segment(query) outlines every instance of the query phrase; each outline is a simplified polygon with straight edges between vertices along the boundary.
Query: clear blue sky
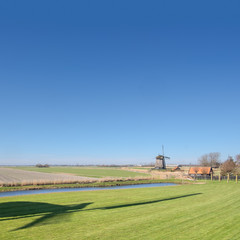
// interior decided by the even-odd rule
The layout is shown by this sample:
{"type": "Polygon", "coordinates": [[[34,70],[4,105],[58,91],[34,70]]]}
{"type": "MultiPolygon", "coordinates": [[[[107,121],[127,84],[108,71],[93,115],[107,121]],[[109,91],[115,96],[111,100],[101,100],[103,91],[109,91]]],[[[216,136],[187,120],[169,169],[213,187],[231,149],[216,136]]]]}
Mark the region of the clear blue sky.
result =
{"type": "Polygon", "coordinates": [[[165,153],[171,157],[170,163],[195,163],[201,155],[211,152],[220,152],[223,160],[229,155],[234,156],[240,152],[240,113],[239,109],[240,99],[240,1],[129,1],[19,1],[1,1],[0,6],[0,139],[0,164],[34,164],[38,163],[61,164],[133,164],[153,162],[156,155],[161,152],[161,145],[165,144],[165,153]]]}

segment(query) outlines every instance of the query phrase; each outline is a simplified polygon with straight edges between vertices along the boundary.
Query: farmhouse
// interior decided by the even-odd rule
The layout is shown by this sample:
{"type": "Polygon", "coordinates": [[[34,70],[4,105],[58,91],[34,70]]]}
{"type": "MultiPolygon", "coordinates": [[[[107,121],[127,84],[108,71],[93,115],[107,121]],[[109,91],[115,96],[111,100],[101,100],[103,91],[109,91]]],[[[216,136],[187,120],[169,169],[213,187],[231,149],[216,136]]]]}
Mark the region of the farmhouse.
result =
{"type": "Polygon", "coordinates": [[[211,167],[190,167],[189,171],[189,175],[201,175],[199,176],[204,175],[208,175],[210,176],[213,171],[211,167]]]}

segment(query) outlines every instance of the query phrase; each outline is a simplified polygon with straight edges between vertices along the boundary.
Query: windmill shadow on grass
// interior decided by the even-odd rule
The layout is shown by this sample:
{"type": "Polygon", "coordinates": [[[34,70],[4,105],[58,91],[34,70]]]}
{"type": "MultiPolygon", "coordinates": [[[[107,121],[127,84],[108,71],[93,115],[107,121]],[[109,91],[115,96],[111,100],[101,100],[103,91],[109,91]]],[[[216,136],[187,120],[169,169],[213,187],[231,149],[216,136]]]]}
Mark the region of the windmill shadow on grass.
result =
{"type": "MultiPolygon", "coordinates": [[[[164,199],[155,200],[143,202],[134,203],[118,205],[105,207],[99,208],[95,208],[98,209],[103,210],[119,208],[130,207],[134,206],[145,205],[150,204],[157,203],[161,202],[166,201],[174,200],[182,198],[194,196],[202,194],[203,193],[193,193],[195,194],[190,194],[178,196],[166,198],[164,199]]],[[[86,209],[89,210],[95,210],[93,209],[86,209]]]]}
{"type": "Polygon", "coordinates": [[[0,217],[0,221],[17,219],[24,218],[40,216],[39,218],[23,226],[11,231],[14,231],[27,228],[32,227],[36,225],[40,225],[52,223],[55,223],[59,221],[66,220],[65,218],[69,216],[70,212],[71,213],[80,211],[92,203],[92,202],[75,205],[60,205],[47,203],[37,202],[24,202],[18,201],[20,202],[8,202],[0,204],[0,217]]]}
{"type": "Polygon", "coordinates": [[[203,193],[193,193],[195,194],[190,194],[177,196],[168,198],[149,201],[143,202],[132,203],[117,205],[96,208],[84,209],[86,207],[92,203],[92,202],[75,205],[59,205],[46,203],[36,202],[8,202],[0,204],[0,221],[4,221],[39,216],[39,218],[21,227],[17,228],[11,231],[15,231],[32,227],[38,225],[49,224],[51,218],[55,223],[58,221],[62,221],[72,213],[82,211],[105,210],[143,205],[158,203],[160,202],[181,199],[179,198],[192,197],[203,193]]]}

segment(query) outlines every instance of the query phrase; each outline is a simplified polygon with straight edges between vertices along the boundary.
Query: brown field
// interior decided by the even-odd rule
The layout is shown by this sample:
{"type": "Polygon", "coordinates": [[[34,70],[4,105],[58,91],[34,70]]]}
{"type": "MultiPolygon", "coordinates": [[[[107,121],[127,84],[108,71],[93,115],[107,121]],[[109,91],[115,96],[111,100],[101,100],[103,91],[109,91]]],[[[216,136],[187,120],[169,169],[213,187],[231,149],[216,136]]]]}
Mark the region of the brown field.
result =
{"type": "Polygon", "coordinates": [[[38,172],[21,170],[2,167],[0,167],[0,186],[3,185],[22,185],[47,184],[68,183],[84,181],[95,180],[95,178],[84,177],[78,176],[74,176],[71,174],[61,173],[63,174],[55,174],[38,172]]]}
{"type": "Polygon", "coordinates": [[[148,169],[144,168],[134,169],[136,168],[129,168],[125,167],[121,169],[130,171],[143,173],[147,173],[151,174],[152,177],[156,177],[162,179],[180,179],[191,180],[192,178],[188,175],[188,171],[179,171],[175,172],[167,171],[151,170],[151,168],[148,169]]]}

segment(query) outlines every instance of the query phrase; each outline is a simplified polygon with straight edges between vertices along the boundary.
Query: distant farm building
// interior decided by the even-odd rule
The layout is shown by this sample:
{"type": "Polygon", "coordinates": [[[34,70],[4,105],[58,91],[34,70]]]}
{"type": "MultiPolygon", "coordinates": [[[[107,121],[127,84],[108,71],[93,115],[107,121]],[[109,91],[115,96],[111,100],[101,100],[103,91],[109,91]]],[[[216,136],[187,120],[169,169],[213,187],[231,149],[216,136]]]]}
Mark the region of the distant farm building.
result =
{"type": "Polygon", "coordinates": [[[204,175],[208,175],[210,176],[213,171],[211,167],[190,167],[189,171],[189,175],[201,175],[199,176],[204,175]]]}
{"type": "Polygon", "coordinates": [[[181,171],[180,167],[178,166],[175,167],[170,170],[173,172],[177,171],[181,171]]]}

